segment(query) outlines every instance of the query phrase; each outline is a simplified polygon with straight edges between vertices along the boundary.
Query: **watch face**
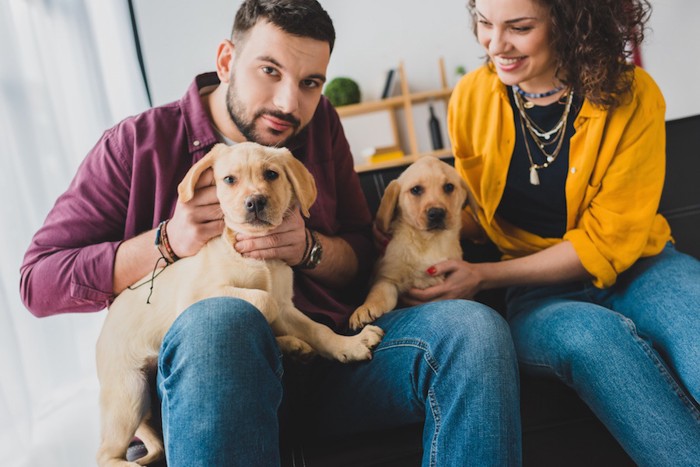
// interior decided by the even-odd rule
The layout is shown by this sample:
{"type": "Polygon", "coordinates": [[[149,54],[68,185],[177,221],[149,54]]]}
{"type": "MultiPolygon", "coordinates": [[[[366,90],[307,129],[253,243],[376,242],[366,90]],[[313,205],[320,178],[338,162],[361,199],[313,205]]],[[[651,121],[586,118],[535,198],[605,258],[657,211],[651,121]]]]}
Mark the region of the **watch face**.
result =
{"type": "Polygon", "coordinates": [[[311,250],[309,256],[309,266],[313,268],[319,264],[321,260],[323,251],[322,246],[316,235],[312,234],[314,242],[311,250]]]}
{"type": "Polygon", "coordinates": [[[322,250],[320,246],[320,243],[317,243],[313,248],[310,254],[310,262],[311,262],[315,265],[317,265],[320,261],[322,253],[322,250]]]}

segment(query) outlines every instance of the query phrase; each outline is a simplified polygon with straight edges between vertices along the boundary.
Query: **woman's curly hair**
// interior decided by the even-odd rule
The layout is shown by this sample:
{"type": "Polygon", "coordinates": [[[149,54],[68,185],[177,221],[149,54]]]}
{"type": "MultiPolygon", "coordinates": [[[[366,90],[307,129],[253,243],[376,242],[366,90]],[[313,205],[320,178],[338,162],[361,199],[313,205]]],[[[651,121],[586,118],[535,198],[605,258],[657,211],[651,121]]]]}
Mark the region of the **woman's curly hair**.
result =
{"type": "MultiPolygon", "coordinates": [[[[642,43],[651,11],[651,3],[647,0],[534,0],[549,11],[551,44],[556,56],[557,74],[561,81],[571,86],[575,93],[588,99],[592,104],[607,108],[613,108],[624,102],[629,96],[634,82],[633,65],[630,61],[633,47],[642,43]]],[[[475,6],[475,0],[468,0],[468,8],[472,15],[475,34],[477,25],[475,6]]]]}

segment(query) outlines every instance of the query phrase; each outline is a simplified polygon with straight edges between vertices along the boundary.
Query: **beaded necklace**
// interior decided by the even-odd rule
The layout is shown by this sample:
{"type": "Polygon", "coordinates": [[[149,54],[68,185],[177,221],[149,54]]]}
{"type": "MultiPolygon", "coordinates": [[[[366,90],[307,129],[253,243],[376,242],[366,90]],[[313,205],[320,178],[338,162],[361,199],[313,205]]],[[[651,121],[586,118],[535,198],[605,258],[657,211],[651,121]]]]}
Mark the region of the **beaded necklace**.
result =
{"type": "MultiPolygon", "coordinates": [[[[527,92],[522,89],[517,85],[513,85],[513,89],[521,96],[527,99],[536,99],[548,97],[553,95],[561,91],[565,86],[558,86],[548,91],[541,93],[531,93],[527,92]]],[[[534,105],[534,103],[526,101],[523,105],[527,108],[532,108],[534,105]]]]}

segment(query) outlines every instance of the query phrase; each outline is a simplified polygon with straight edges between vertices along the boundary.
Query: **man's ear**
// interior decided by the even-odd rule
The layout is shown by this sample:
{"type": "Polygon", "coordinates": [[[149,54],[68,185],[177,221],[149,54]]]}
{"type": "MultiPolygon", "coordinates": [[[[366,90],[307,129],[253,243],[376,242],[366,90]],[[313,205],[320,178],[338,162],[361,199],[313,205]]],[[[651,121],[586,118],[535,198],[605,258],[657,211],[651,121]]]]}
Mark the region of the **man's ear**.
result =
{"type": "Polygon", "coordinates": [[[307,218],[310,216],[309,210],[315,201],[317,196],[317,190],[314,178],[305,166],[292,155],[290,151],[285,156],[285,165],[284,163],[285,172],[291,184],[296,197],[299,203],[302,215],[307,218]]]}
{"type": "Polygon", "coordinates": [[[229,40],[224,40],[218,45],[216,60],[216,69],[219,80],[223,83],[229,83],[233,61],[235,48],[234,44],[229,40]]]}
{"type": "Polygon", "coordinates": [[[397,180],[392,180],[386,188],[377,211],[376,220],[377,227],[384,233],[388,233],[391,222],[395,216],[401,187],[397,180]]]}
{"type": "Polygon", "coordinates": [[[224,144],[217,144],[198,162],[190,168],[178,187],[178,193],[180,201],[187,202],[193,198],[195,188],[199,179],[203,172],[210,168],[213,165],[216,158],[222,151],[229,147],[224,144]]]}

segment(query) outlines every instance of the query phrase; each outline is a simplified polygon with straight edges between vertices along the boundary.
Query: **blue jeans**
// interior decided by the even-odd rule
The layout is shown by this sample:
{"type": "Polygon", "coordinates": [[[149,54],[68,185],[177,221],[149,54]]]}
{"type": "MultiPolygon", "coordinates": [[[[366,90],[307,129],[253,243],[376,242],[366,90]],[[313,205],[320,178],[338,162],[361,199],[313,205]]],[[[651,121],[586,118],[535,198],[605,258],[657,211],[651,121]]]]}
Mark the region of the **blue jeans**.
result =
{"type": "Polygon", "coordinates": [[[677,251],[670,242],[659,255],[638,260],[633,267],[621,274],[613,287],[600,290],[588,282],[546,287],[512,287],[507,296],[509,321],[519,361],[524,370],[555,376],[574,389],[606,426],[636,463],[645,466],[688,466],[700,464],[700,412],[698,408],[700,397],[700,261],[677,251]]]}
{"type": "MultiPolygon", "coordinates": [[[[327,363],[318,366],[322,373],[314,376],[314,396],[309,415],[319,432],[336,435],[424,421],[424,466],[500,466],[519,465],[521,448],[517,362],[508,327],[504,320],[490,308],[471,301],[445,301],[388,313],[375,323],[387,332],[371,361],[351,364],[327,363]]],[[[282,357],[269,327],[262,315],[245,301],[227,298],[213,298],[194,304],[176,320],[163,341],[158,366],[158,390],[161,397],[165,447],[169,466],[275,466],[280,464],[278,411],[284,393],[282,357]]]]}

